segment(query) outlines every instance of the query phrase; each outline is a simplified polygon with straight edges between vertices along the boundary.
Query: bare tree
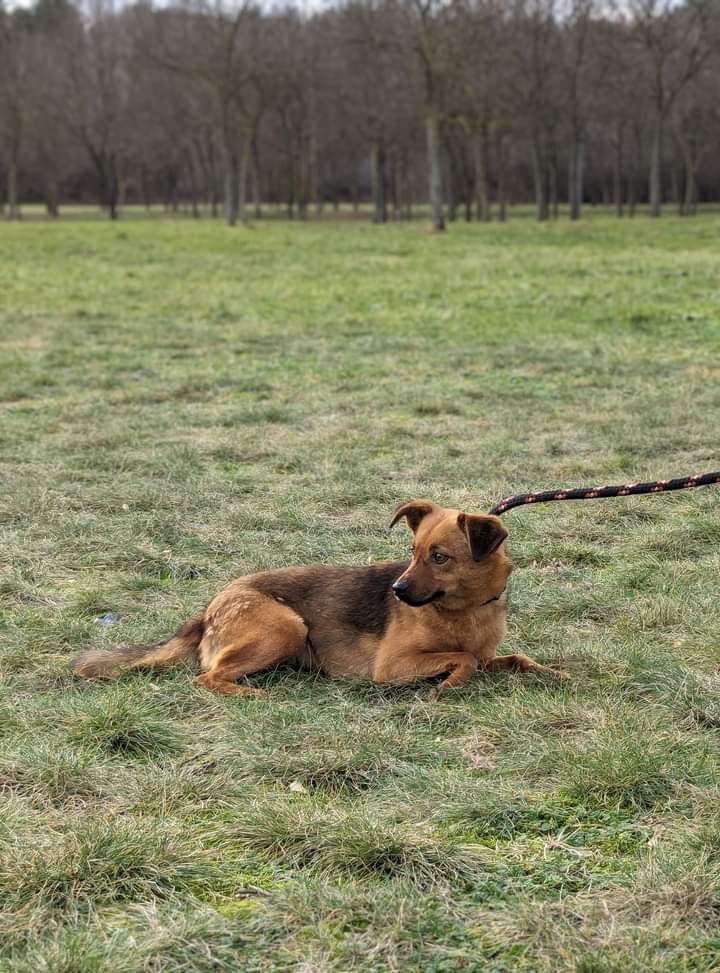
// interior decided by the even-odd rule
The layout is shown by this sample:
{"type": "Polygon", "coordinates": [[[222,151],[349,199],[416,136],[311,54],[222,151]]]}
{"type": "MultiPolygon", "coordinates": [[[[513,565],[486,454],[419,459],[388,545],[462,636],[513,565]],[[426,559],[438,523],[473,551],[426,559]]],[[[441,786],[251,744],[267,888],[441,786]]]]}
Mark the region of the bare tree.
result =
{"type": "Polygon", "coordinates": [[[568,9],[562,20],[560,29],[561,51],[561,68],[566,120],[569,136],[568,169],[568,199],[571,221],[580,219],[583,196],[583,171],[587,121],[589,112],[588,103],[593,89],[586,79],[589,49],[591,43],[595,0],[568,0],[568,9]]]}
{"type": "Polygon", "coordinates": [[[515,0],[514,16],[513,49],[515,68],[513,75],[515,92],[530,144],[537,220],[543,221],[549,218],[552,182],[554,130],[559,116],[558,91],[559,40],[555,24],[555,0],[515,0]]]}
{"type": "Polygon", "coordinates": [[[684,90],[677,99],[671,116],[672,128],[684,169],[684,185],[678,201],[679,214],[686,216],[696,214],[698,201],[698,171],[712,144],[712,134],[720,129],[720,94],[716,72],[705,68],[684,90]]]}
{"type": "Polygon", "coordinates": [[[504,131],[511,106],[509,97],[508,56],[509,35],[507,18],[500,0],[461,0],[453,8],[453,19],[450,38],[451,89],[449,115],[462,127],[471,143],[476,210],[477,220],[488,221],[491,216],[490,165],[492,153],[504,131]]]}
{"type": "Polygon", "coordinates": [[[248,92],[252,86],[255,65],[253,52],[260,21],[258,10],[247,0],[231,7],[220,0],[188,0],[182,7],[147,12],[141,26],[142,34],[139,40],[145,56],[175,75],[179,83],[200,85],[209,93],[222,151],[224,212],[226,221],[231,227],[246,219],[244,187],[246,183],[249,154],[248,92]]]}
{"type": "Polygon", "coordinates": [[[428,183],[433,229],[440,232],[445,229],[440,128],[444,110],[443,98],[445,81],[446,60],[444,47],[445,35],[444,29],[446,8],[441,0],[399,0],[399,10],[401,17],[398,25],[408,52],[417,72],[423,96],[423,105],[428,171],[428,183]]]}
{"type": "Polygon", "coordinates": [[[653,112],[649,175],[649,202],[651,216],[656,217],[661,214],[662,194],[662,151],[666,122],[675,102],[686,87],[699,73],[713,49],[715,32],[710,29],[710,0],[696,0],[684,6],[678,6],[671,0],[631,0],[633,32],[648,61],[647,81],[651,95],[653,112]]]}
{"type": "Polygon", "coordinates": [[[7,215],[8,220],[20,220],[19,179],[20,160],[28,113],[28,93],[30,85],[30,76],[28,68],[30,49],[28,32],[22,12],[7,13],[0,6],[0,151],[6,177],[7,215]]]}
{"type": "Polygon", "coordinates": [[[80,16],[70,9],[55,34],[45,40],[55,55],[46,91],[47,101],[52,110],[87,154],[96,176],[99,199],[111,219],[117,219],[119,209],[121,170],[124,141],[128,130],[128,120],[125,115],[128,81],[126,68],[127,38],[122,19],[116,15],[112,0],[92,0],[80,16]]]}

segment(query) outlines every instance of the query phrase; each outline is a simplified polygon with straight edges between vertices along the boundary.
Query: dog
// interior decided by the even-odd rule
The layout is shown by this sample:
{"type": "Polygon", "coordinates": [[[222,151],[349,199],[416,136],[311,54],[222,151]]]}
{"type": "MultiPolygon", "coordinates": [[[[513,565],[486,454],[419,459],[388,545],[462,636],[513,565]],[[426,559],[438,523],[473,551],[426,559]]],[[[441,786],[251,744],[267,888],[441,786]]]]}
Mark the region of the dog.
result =
{"type": "Polygon", "coordinates": [[[86,652],[72,663],[76,675],[86,678],[114,678],[121,670],[167,666],[194,656],[202,671],[196,681],[210,690],[226,695],[263,696],[265,691],[237,682],[244,677],[290,662],[321,671],[332,677],[361,677],[380,683],[403,684],[444,676],[434,693],[465,685],[477,669],[489,672],[510,669],[564,676],[522,654],[495,655],[506,631],[507,584],[512,568],[504,546],[508,533],[498,516],[465,513],[418,498],[397,507],[389,528],[405,517],[414,537],[411,560],[360,567],[314,566],[294,567],[244,576],[232,582],[210,602],[205,611],[186,622],[171,638],[157,644],[86,652]]]}

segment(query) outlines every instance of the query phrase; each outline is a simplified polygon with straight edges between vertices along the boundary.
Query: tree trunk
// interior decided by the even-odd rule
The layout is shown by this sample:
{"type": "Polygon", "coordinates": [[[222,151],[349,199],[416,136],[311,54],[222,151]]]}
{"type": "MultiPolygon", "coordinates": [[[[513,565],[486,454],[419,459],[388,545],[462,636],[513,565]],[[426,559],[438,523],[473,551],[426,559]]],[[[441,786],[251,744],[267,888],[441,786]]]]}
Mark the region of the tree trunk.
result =
{"type": "Polygon", "coordinates": [[[651,217],[656,218],[661,215],[662,193],[661,175],[663,120],[662,115],[658,114],[654,127],[651,148],[649,179],[649,204],[651,217]]]}
{"type": "Polygon", "coordinates": [[[672,164],[670,173],[671,195],[671,201],[675,203],[677,215],[684,216],[684,196],[680,189],[680,176],[678,171],[677,164],[672,164]]]}
{"type": "Polygon", "coordinates": [[[376,141],[372,143],[371,154],[371,173],[373,208],[372,223],[387,223],[386,177],[385,172],[385,153],[381,142],[376,141]]]}
{"type": "Polygon", "coordinates": [[[145,164],[142,164],[140,168],[140,179],[141,195],[146,212],[150,212],[151,206],[150,192],[147,171],[145,164]]]}
{"type": "Polygon", "coordinates": [[[499,135],[496,140],[497,174],[497,190],[498,218],[500,222],[505,222],[507,218],[506,204],[506,163],[503,138],[499,135]]]}
{"type": "Polygon", "coordinates": [[[685,180],[683,213],[688,216],[696,214],[697,192],[697,181],[696,177],[697,157],[694,157],[692,151],[686,147],[684,152],[685,162],[685,180]]]}
{"type": "Polygon", "coordinates": [[[7,219],[11,221],[18,221],[21,217],[18,193],[18,173],[17,154],[12,150],[7,160],[7,219]]]}
{"type": "Polygon", "coordinates": [[[548,166],[548,192],[550,208],[552,219],[557,220],[559,213],[558,186],[557,161],[554,147],[548,166]]]}
{"type": "Polygon", "coordinates": [[[488,130],[487,125],[483,125],[479,131],[473,135],[473,150],[475,173],[476,205],[476,217],[478,221],[487,222],[491,221],[491,214],[488,179],[488,130]]]}
{"type": "Polygon", "coordinates": [[[615,151],[613,163],[613,191],[615,211],[618,218],[623,217],[622,178],[622,123],[618,123],[615,142],[615,151]]]}
{"type": "Polygon", "coordinates": [[[59,191],[58,182],[56,177],[54,171],[50,171],[46,177],[45,182],[45,202],[48,215],[53,219],[59,218],[59,191]]]}
{"type": "Polygon", "coordinates": [[[432,111],[426,118],[426,130],[428,165],[430,203],[432,216],[432,229],[437,232],[446,230],[443,210],[442,189],[442,171],[438,116],[432,111]]]}
{"type": "Polygon", "coordinates": [[[316,136],[314,134],[310,136],[309,149],[309,185],[311,202],[313,203],[316,216],[320,216],[322,212],[322,195],[320,185],[320,170],[318,158],[318,145],[316,136]]]}
{"type": "Polygon", "coordinates": [[[234,139],[230,134],[226,133],[224,141],[224,172],[223,176],[224,188],[224,195],[223,204],[225,220],[228,226],[234,227],[237,223],[239,208],[240,168],[238,154],[234,139]]]}
{"type": "Polygon", "coordinates": [[[250,159],[251,169],[253,209],[253,214],[255,219],[262,219],[262,198],[259,153],[257,137],[254,135],[251,145],[251,157],[250,159]]]}
{"type": "Polygon", "coordinates": [[[536,207],[536,217],[538,221],[546,221],[548,217],[547,184],[546,177],[546,168],[539,136],[537,134],[533,137],[532,144],[532,157],[533,173],[536,207]]]}
{"type": "Polygon", "coordinates": [[[112,221],[117,220],[120,195],[120,185],[117,167],[117,163],[115,155],[111,152],[106,161],[106,165],[107,207],[109,216],[112,221]]]}
{"type": "Polygon", "coordinates": [[[568,188],[569,216],[572,221],[580,220],[582,212],[584,147],[580,133],[576,131],[573,135],[570,150],[568,168],[568,188]]]}
{"type": "Polygon", "coordinates": [[[296,176],[295,163],[292,154],[290,154],[288,172],[287,202],[286,207],[286,214],[288,219],[294,219],[294,215],[296,187],[296,176]]]}
{"type": "Polygon", "coordinates": [[[452,153],[449,149],[446,152],[447,163],[446,168],[446,177],[444,180],[444,185],[447,193],[446,204],[447,218],[448,222],[455,222],[457,215],[457,175],[455,163],[452,153]]]}
{"type": "Polygon", "coordinates": [[[403,166],[400,158],[396,155],[394,159],[392,168],[393,176],[392,211],[393,220],[398,221],[402,220],[403,214],[402,208],[403,186],[403,166]]]}
{"type": "Polygon", "coordinates": [[[188,187],[190,198],[191,211],[193,218],[197,219],[200,215],[198,200],[198,194],[196,172],[192,156],[189,154],[186,163],[186,167],[188,178],[188,187]]]}
{"type": "Polygon", "coordinates": [[[219,204],[218,181],[216,177],[215,152],[212,136],[208,133],[207,138],[207,157],[208,187],[210,199],[211,211],[211,216],[213,219],[218,217],[219,209],[219,204]]]}
{"type": "Polygon", "coordinates": [[[634,152],[631,158],[628,177],[628,212],[630,217],[634,218],[637,207],[638,191],[637,187],[638,181],[638,170],[640,166],[642,157],[642,134],[640,125],[636,123],[634,126],[634,152]]]}
{"type": "Polygon", "coordinates": [[[228,226],[234,227],[236,225],[238,216],[238,202],[239,176],[237,158],[226,159],[224,177],[224,210],[225,220],[228,226]]]}
{"type": "Polygon", "coordinates": [[[284,124],[284,138],[287,160],[287,193],[286,214],[288,219],[294,219],[295,214],[294,210],[296,201],[297,187],[296,155],[293,137],[288,124],[284,124]]]}
{"type": "Polygon", "coordinates": [[[238,173],[238,218],[242,224],[247,224],[248,220],[247,207],[247,191],[248,173],[250,154],[250,147],[249,142],[246,138],[241,152],[238,173]]]}
{"type": "Polygon", "coordinates": [[[298,183],[298,211],[300,219],[304,220],[307,219],[308,202],[309,198],[310,168],[309,148],[304,139],[301,139],[299,148],[298,183]]]}

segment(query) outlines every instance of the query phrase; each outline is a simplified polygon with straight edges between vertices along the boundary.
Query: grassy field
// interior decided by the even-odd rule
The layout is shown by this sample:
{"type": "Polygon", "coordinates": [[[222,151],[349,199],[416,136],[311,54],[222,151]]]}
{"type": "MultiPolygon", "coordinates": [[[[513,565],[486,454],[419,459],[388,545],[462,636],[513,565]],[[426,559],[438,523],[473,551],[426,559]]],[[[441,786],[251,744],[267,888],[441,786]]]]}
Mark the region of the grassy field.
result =
{"type": "Polygon", "coordinates": [[[194,686],[189,669],[130,675],[113,684],[77,683],[67,665],[80,648],[155,639],[174,630],[229,579],[247,571],[304,562],[360,563],[405,556],[410,536],[383,531],[396,502],[422,495],[472,512],[518,490],[673,475],[720,467],[720,217],[589,220],[580,224],[459,226],[443,237],[412,226],[262,224],[244,232],[190,219],[0,226],[0,552],[0,970],[4,973],[137,973],[141,971],[520,971],[597,973],[720,970],[720,493],[715,489],[664,496],[517,510],[506,516],[514,562],[508,647],[570,671],[570,682],[553,684],[514,675],[475,679],[469,687],[431,703],[426,686],[395,689],[282,671],[252,679],[271,693],[268,701],[217,698],[194,686]]]}

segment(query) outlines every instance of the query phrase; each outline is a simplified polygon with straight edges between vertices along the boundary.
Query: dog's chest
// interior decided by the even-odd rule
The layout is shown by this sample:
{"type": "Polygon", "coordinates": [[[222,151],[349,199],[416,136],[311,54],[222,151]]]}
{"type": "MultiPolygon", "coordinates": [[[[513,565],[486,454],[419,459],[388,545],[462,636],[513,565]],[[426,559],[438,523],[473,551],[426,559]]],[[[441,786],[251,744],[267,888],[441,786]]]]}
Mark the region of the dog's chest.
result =
{"type": "Polygon", "coordinates": [[[460,651],[468,652],[480,660],[491,659],[495,654],[497,647],[504,637],[506,621],[506,610],[504,605],[495,604],[482,607],[476,611],[465,615],[460,619],[446,622],[445,642],[460,651]]]}

